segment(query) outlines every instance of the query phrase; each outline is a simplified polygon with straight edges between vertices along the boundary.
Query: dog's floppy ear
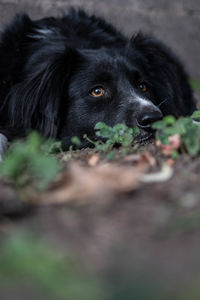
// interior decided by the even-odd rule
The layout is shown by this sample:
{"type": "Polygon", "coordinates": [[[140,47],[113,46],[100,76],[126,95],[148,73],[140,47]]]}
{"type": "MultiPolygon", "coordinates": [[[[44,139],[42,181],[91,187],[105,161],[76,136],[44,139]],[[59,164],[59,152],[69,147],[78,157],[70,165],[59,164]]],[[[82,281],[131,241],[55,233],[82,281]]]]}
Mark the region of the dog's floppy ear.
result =
{"type": "Polygon", "coordinates": [[[14,86],[9,95],[7,101],[9,101],[9,109],[11,124],[13,126],[17,125],[27,129],[33,128],[40,131],[43,135],[47,136],[56,137],[59,124],[59,112],[61,108],[61,102],[64,89],[69,77],[74,59],[77,54],[75,50],[69,48],[62,45],[59,46],[54,43],[49,43],[49,44],[36,51],[30,58],[25,68],[23,77],[26,79],[14,86]]]}
{"type": "Polygon", "coordinates": [[[157,105],[161,104],[160,105],[161,110],[165,115],[172,114],[177,116],[182,115],[187,115],[191,113],[195,110],[195,105],[192,93],[191,88],[188,82],[188,77],[184,70],[184,69],[178,58],[174,55],[170,49],[161,42],[153,37],[140,33],[131,38],[129,45],[129,52],[132,47],[132,53],[136,56],[136,60],[140,61],[144,68],[147,73],[148,79],[149,77],[153,86],[156,96],[157,105]]]}

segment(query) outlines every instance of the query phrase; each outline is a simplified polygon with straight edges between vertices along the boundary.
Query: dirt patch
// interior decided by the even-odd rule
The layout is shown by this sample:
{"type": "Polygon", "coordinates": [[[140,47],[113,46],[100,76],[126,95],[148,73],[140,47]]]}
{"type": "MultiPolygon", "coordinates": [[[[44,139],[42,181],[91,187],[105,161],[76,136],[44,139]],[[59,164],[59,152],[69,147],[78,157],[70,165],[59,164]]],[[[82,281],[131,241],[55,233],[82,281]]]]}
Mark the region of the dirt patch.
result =
{"type": "MultiPolygon", "coordinates": [[[[2,214],[1,223],[1,240],[10,235],[25,231],[35,235],[56,251],[64,253],[70,253],[81,266],[87,269],[91,273],[102,277],[115,285],[124,278],[133,278],[133,282],[137,282],[137,275],[148,281],[150,277],[155,286],[158,285],[168,293],[183,290],[198,280],[200,272],[200,262],[199,258],[200,242],[199,238],[200,228],[200,187],[199,183],[200,169],[200,157],[193,159],[186,155],[181,155],[171,167],[173,171],[172,177],[163,182],[139,183],[134,176],[132,184],[138,182],[131,188],[124,188],[119,193],[120,185],[119,180],[117,192],[112,190],[108,193],[101,192],[106,186],[101,178],[96,194],[93,188],[89,200],[80,202],[80,194],[76,194],[73,201],[61,204],[48,202],[48,193],[45,205],[38,205],[32,210],[27,210],[27,206],[19,202],[9,185],[4,184],[1,189],[0,205],[2,214]],[[16,215],[17,219],[10,218],[16,215]]],[[[152,143],[141,147],[140,152],[148,152],[157,162],[152,165],[148,163],[148,173],[150,174],[160,171],[162,164],[168,160],[161,155],[157,147],[152,143]]],[[[121,174],[123,182],[124,168],[134,173],[138,167],[135,161],[125,160],[118,162],[117,173],[121,174]]],[[[96,153],[87,149],[80,152],[74,160],[81,162],[85,168],[90,157],[96,153]]],[[[83,170],[81,170],[80,176],[84,176],[83,170]]],[[[105,182],[108,184],[108,177],[105,182]]],[[[80,180],[77,184],[81,184],[80,180]]]]}

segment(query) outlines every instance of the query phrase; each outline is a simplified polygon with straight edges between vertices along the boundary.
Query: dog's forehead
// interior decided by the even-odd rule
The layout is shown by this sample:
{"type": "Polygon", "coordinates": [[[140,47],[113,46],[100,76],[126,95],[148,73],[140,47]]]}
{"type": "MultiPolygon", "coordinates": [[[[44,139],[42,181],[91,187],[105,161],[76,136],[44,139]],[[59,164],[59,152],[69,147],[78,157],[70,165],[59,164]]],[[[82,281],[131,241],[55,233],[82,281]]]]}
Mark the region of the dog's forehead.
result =
{"type": "Polygon", "coordinates": [[[117,74],[127,73],[133,72],[131,73],[138,71],[138,67],[132,63],[123,51],[123,49],[119,50],[120,49],[113,49],[101,48],[99,49],[94,49],[90,50],[86,49],[82,50],[81,52],[85,59],[85,63],[84,65],[85,67],[90,69],[91,70],[95,70],[99,73],[105,71],[117,74]]]}

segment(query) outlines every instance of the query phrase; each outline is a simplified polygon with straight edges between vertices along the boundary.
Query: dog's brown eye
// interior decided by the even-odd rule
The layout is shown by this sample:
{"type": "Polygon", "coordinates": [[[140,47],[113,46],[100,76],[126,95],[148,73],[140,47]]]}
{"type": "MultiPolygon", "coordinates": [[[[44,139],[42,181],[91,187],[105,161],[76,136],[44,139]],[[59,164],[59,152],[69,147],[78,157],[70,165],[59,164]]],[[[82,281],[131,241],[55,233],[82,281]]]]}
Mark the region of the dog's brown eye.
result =
{"type": "Polygon", "coordinates": [[[95,88],[91,91],[91,95],[94,97],[99,97],[103,96],[104,92],[104,89],[101,87],[97,87],[95,88]]]}
{"type": "Polygon", "coordinates": [[[139,86],[138,86],[140,90],[144,93],[147,91],[147,85],[144,83],[140,83],[139,86]]]}

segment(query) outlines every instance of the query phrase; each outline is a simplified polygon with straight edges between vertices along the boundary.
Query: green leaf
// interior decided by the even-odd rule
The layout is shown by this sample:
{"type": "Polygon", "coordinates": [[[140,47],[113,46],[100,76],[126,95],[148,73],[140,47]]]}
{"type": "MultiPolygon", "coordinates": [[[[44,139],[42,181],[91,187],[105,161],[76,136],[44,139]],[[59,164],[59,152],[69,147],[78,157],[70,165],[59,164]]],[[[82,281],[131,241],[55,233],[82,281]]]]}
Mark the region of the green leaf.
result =
{"type": "Polygon", "coordinates": [[[169,115],[169,116],[164,117],[164,121],[165,121],[167,125],[173,125],[174,124],[176,120],[174,116],[169,115]]]}
{"type": "Polygon", "coordinates": [[[81,143],[80,139],[76,136],[73,136],[71,139],[71,143],[78,147],[80,147],[81,143]]]}
{"type": "Polygon", "coordinates": [[[172,158],[175,159],[179,157],[179,155],[178,151],[174,150],[172,153],[172,158]]]}
{"type": "Polygon", "coordinates": [[[199,121],[200,121],[200,110],[195,111],[192,115],[191,118],[196,120],[199,121]]]}
{"type": "Polygon", "coordinates": [[[132,129],[132,131],[133,139],[138,136],[138,135],[140,132],[139,128],[135,126],[135,127],[130,128],[132,129]]]}
{"type": "Polygon", "coordinates": [[[37,152],[39,149],[42,143],[42,139],[38,132],[33,131],[33,132],[30,133],[27,138],[27,142],[26,145],[30,152],[32,152],[32,154],[37,152]]]}
{"type": "Polygon", "coordinates": [[[102,129],[103,128],[107,126],[104,122],[100,122],[96,123],[96,124],[94,128],[96,130],[102,129]]]}
{"type": "Polygon", "coordinates": [[[192,78],[190,78],[190,82],[189,80],[191,87],[192,85],[192,87],[196,92],[200,93],[200,84],[196,79],[192,78]]]}
{"type": "Polygon", "coordinates": [[[152,124],[152,128],[155,129],[165,129],[166,128],[166,124],[165,120],[160,120],[158,121],[157,121],[152,124]]]}

